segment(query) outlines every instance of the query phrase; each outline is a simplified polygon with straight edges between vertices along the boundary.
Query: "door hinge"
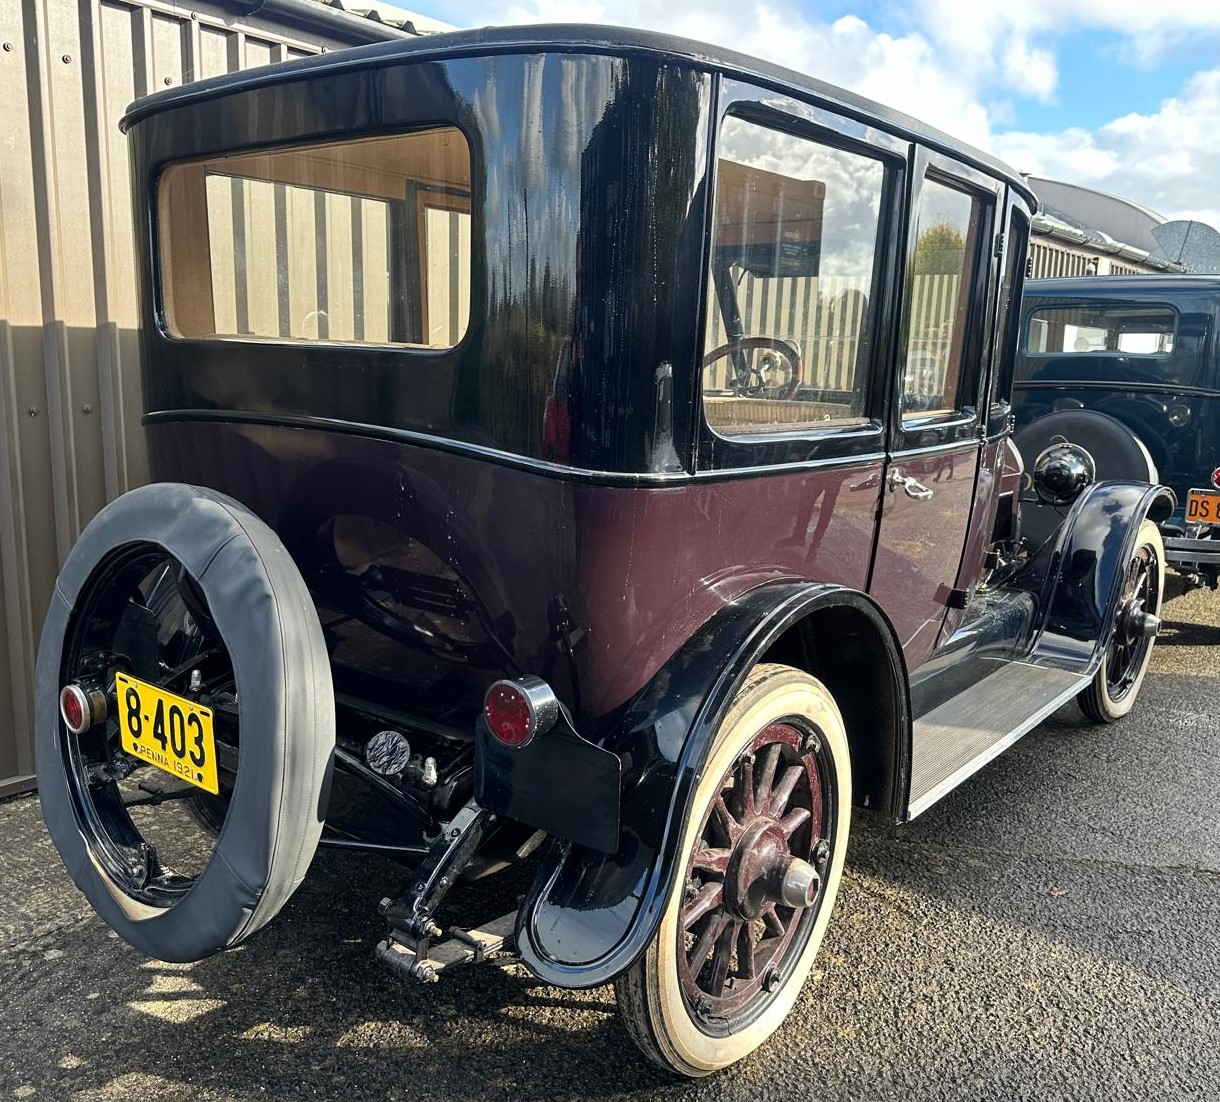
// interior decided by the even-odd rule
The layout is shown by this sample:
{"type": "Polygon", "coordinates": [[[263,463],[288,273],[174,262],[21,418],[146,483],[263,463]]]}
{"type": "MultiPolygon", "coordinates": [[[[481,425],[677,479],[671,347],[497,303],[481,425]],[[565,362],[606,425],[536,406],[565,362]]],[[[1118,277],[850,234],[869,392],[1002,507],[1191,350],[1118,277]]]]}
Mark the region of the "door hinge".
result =
{"type": "Polygon", "coordinates": [[[993,251],[994,257],[998,259],[1002,256],[1005,242],[1005,237],[1004,233],[1000,233],[995,236],[993,251]]]}

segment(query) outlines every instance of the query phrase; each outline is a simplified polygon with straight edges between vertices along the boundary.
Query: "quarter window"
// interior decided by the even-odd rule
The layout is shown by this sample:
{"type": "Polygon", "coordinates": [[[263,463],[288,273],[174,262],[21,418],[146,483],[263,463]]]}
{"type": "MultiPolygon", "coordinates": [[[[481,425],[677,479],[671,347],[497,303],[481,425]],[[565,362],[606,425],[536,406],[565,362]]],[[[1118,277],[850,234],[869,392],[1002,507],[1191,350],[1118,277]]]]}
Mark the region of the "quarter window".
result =
{"type": "Polygon", "coordinates": [[[470,157],[466,139],[453,127],[204,159],[170,166],[161,177],[159,195],[159,239],[164,318],[172,335],[190,338],[329,341],[448,348],[457,343],[468,325],[470,288],[470,157]]]}
{"type": "Polygon", "coordinates": [[[866,425],[869,337],[872,330],[872,298],[879,260],[878,243],[884,168],[880,160],[728,116],[721,128],[702,379],[703,406],[708,425],[725,436],[866,425]]]}
{"type": "Polygon", "coordinates": [[[916,223],[917,234],[909,298],[909,324],[903,380],[903,412],[905,417],[920,417],[932,413],[952,413],[971,403],[978,371],[968,370],[965,359],[968,316],[976,275],[979,239],[985,211],[982,199],[929,177],[922,188],[916,223]]]}

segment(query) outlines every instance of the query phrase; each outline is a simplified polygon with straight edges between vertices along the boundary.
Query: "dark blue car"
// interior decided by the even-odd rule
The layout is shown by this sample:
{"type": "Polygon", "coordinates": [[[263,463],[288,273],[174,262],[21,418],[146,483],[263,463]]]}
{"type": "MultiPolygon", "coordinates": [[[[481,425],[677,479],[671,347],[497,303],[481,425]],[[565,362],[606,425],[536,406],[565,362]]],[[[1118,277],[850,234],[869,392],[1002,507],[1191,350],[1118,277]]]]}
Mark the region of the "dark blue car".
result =
{"type": "Polygon", "coordinates": [[[1035,280],[1025,284],[1014,397],[1018,444],[1028,463],[1059,436],[1085,446],[1095,458],[1098,478],[1138,478],[1172,487],[1179,501],[1175,514],[1161,525],[1168,561],[1189,578],[1216,587],[1220,573],[1220,367],[1216,344],[1217,319],[1220,314],[1220,277],[1154,275],[1035,280]]]}

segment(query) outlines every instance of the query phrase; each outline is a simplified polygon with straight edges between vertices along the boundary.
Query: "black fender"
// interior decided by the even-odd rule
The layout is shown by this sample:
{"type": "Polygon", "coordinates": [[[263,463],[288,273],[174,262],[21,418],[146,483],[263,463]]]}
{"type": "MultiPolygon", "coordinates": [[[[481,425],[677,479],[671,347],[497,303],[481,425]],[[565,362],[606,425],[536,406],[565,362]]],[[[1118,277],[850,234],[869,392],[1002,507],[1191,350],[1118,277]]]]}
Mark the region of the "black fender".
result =
{"type": "Polygon", "coordinates": [[[1139,483],[1105,482],[1089,486],[1073,505],[1054,539],[1047,541],[1031,563],[1021,585],[1040,591],[1042,612],[1032,655],[1091,674],[1101,660],[1114,621],[1125,568],[1138,542],[1140,526],[1146,518],[1158,523],[1170,517],[1177,502],[1170,488],[1139,483]]]}
{"type": "Polygon", "coordinates": [[[624,767],[619,849],[610,856],[572,843],[554,843],[520,909],[517,921],[517,948],[526,966],[544,981],[566,988],[589,987],[605,983],[629,967],[647,946],[656,929],[677,868],[676,858],[694,786],[723,716],[754,665],[786,631],[817,611],[846,606],[875,624],[892,667],[876,674],[893,678],[901,704],[896,742],[895,802],[905,802],[909,780],[910,740],[909,696],[901,651],[889,621],[868,595],[844,587],[785,580],[754,588],[720,611],[677,651],[627,707],[623,720],[601,744],[619,755],[624,767]]]}

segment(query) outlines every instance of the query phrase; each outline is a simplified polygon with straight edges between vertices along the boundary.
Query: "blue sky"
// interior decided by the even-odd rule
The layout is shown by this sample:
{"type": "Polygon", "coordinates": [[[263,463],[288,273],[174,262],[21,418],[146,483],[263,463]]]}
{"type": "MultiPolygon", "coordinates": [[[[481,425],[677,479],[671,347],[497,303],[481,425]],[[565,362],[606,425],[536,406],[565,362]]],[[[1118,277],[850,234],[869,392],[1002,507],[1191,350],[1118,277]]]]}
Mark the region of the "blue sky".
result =
{"type": "Polygon", "coordinates": [[[733,47],[776,61],[900,108],[1008,160],[1018,170],[1090,186],[1140,202],[1169,217],[1196,217],[1220,227],[1220,4],[1215,0],[946,0],[765,0],[747,5],[735,0],[506,0],[408,0],[403,6],[461,26],[548,21],[614,23],[662,30],[733,47]]]}

